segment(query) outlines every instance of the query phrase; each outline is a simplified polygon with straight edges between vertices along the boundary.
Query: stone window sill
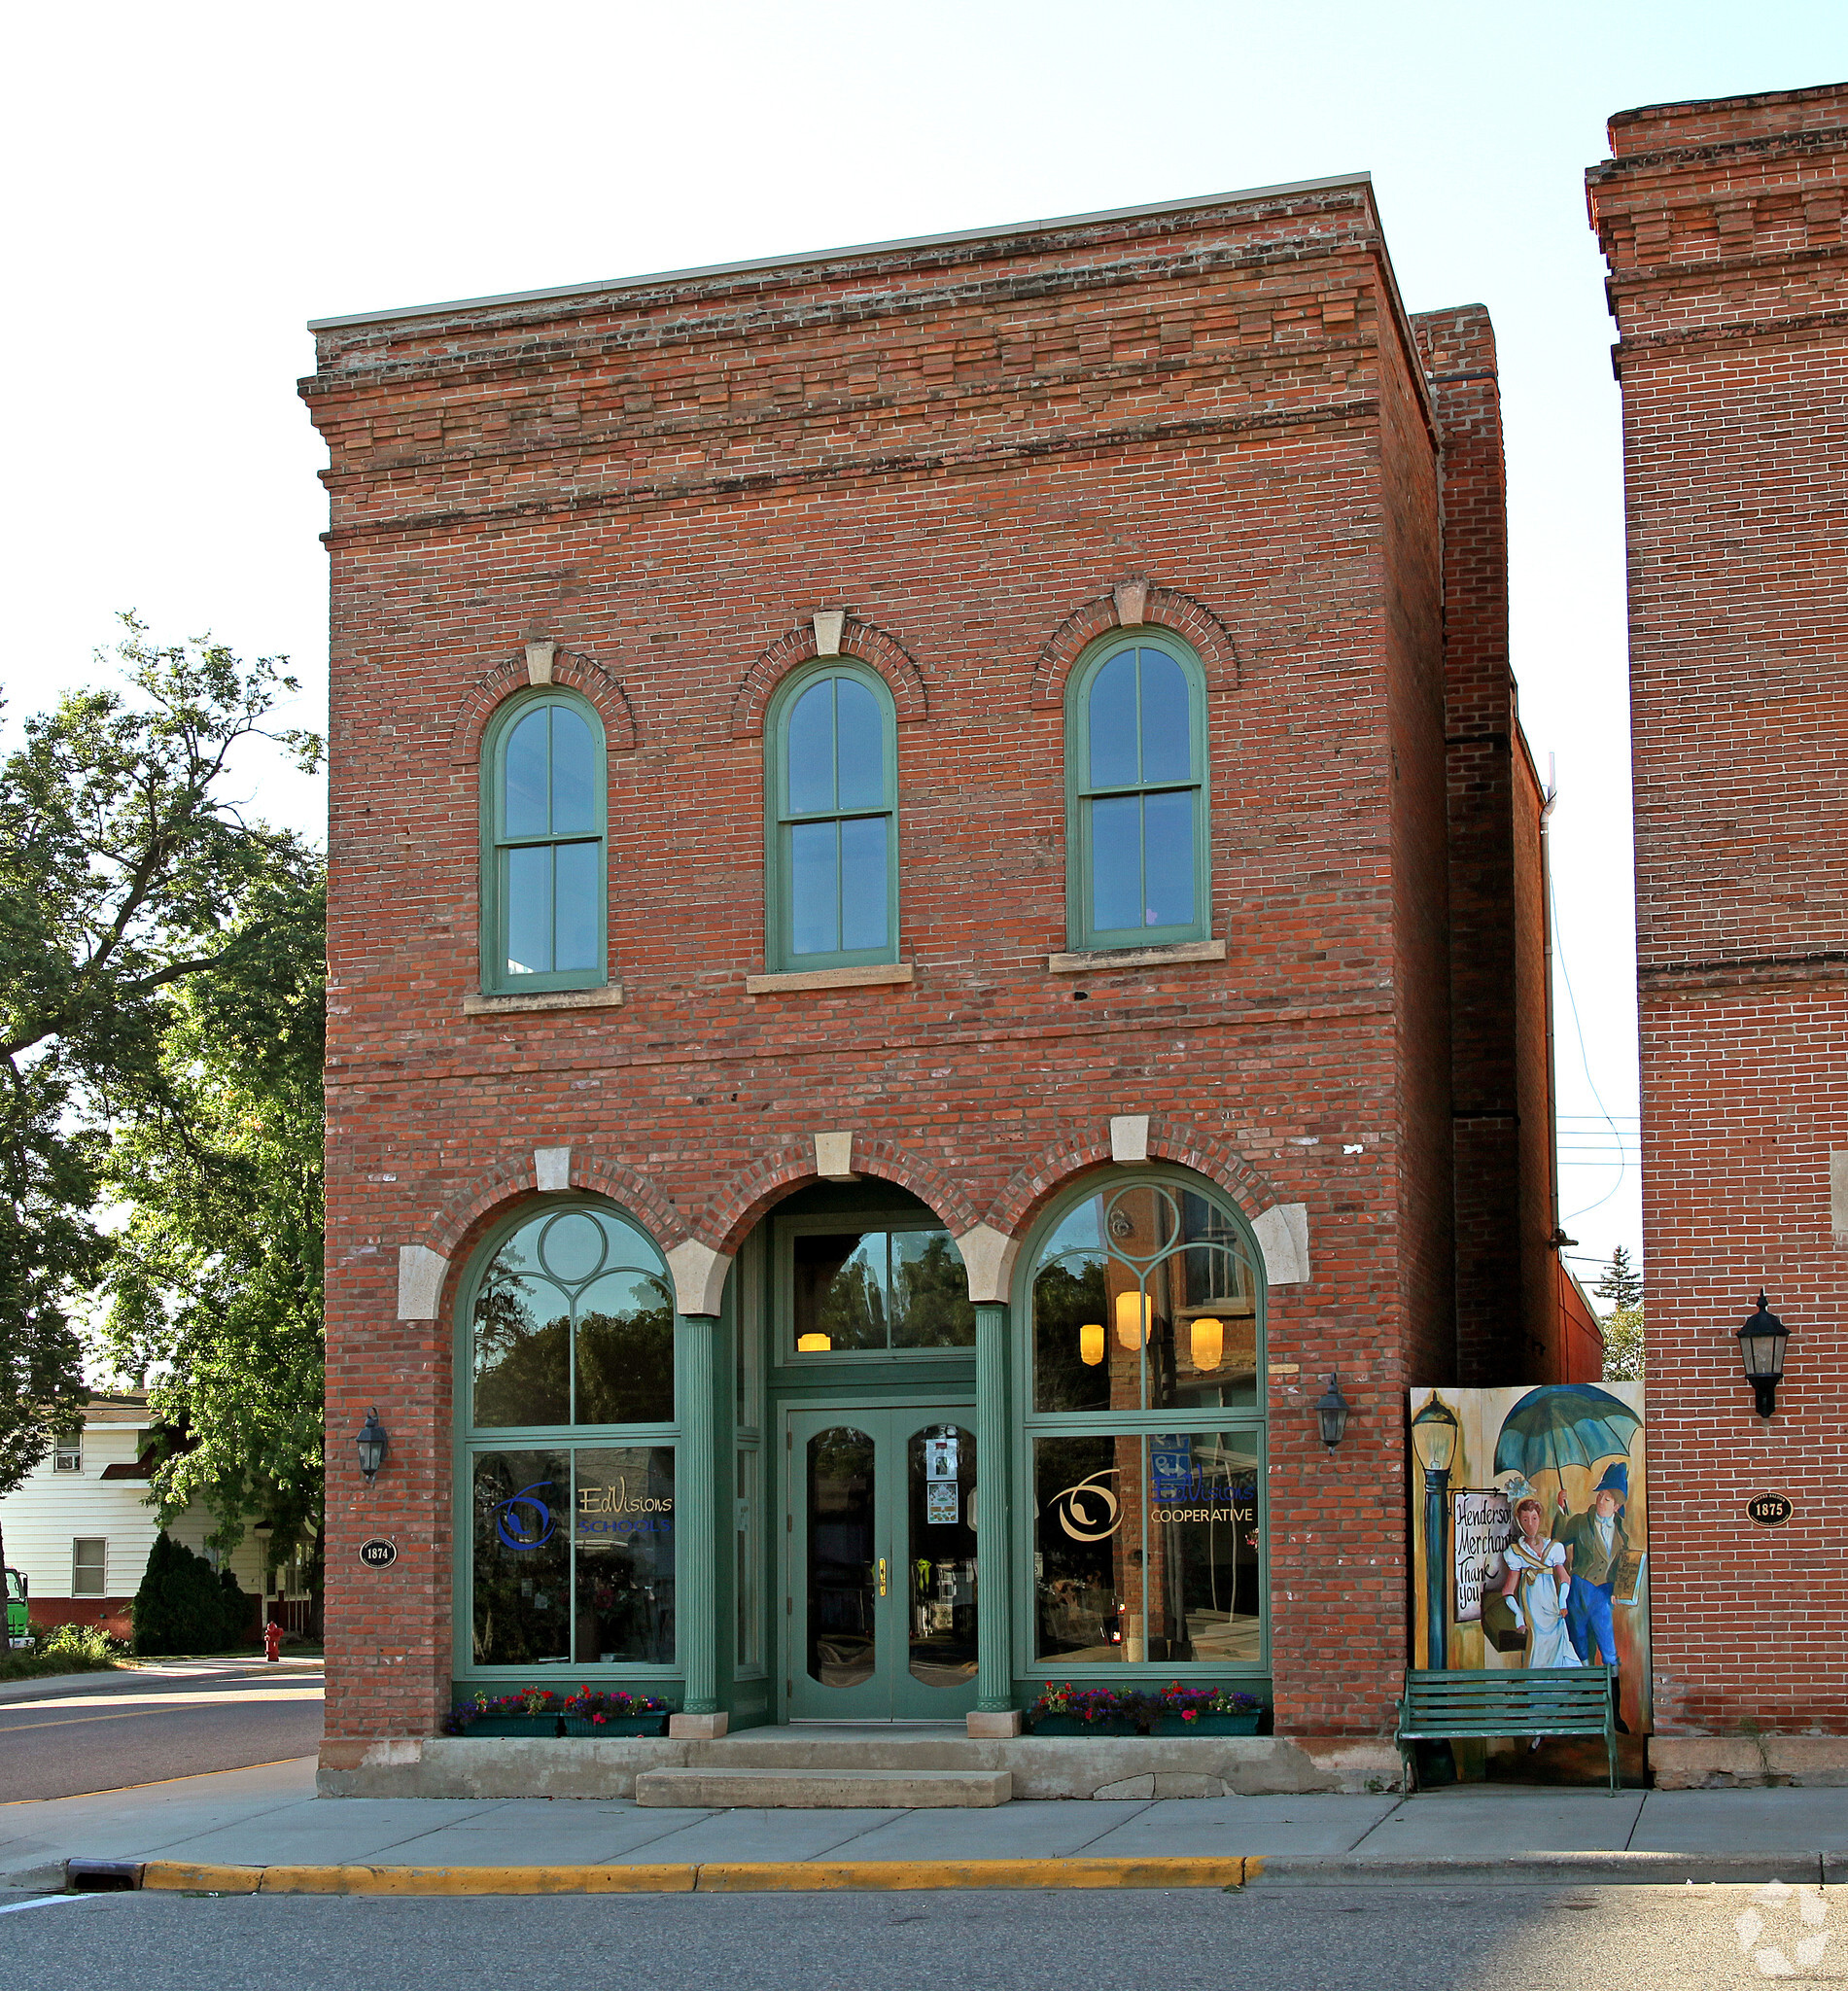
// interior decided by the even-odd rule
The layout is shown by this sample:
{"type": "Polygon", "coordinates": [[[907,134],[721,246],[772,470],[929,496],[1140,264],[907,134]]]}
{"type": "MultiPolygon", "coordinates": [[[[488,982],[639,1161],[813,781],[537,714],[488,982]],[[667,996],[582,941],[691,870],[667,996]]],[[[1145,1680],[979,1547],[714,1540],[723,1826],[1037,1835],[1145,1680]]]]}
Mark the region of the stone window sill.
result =
{"type": "Polygon", "coordinates": [[[611,984],[603,988],[542,992],[532,995],[464,995],[463,1011],[466,1016],[481,1016],[620,1007],[625,1002],[621,984],[611,984]]]}
{"type": "Polygon", "coordinates": [[[1059,975],[1163,966],[1192,962],[1220,961],[1227,960],[1227,944],[1222,938],[1203,941],[1175,943],[1145,948],[1123,948],[1050,955],[1047,960],[1048,970],[1059,975]]]}
{"type": "Polygon", "coordinates": [[[910,985],[915,978],[913,965],[909,961],[746,976],[746,994],[752,996],[858,987],[910,985]]]}

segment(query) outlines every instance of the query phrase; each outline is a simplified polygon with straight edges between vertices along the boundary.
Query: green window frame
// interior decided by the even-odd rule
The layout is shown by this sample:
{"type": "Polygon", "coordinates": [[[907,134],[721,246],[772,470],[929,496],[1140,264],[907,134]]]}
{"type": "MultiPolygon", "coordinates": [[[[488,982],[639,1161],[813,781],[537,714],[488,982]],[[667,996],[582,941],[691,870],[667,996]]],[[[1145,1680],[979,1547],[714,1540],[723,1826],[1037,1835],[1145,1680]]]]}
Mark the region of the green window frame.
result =
{"type": "Polygon", "coordinates": [[[1204,673],[1193,649],[1165,630],[1116,631],[1088,647],[1069,677],[1065,704],[1068,945],[1077,952],[1177,943],[1211,938],[1210,815],[1204,673]]]}
{"type": "Polygon", "coordinates": [[[847,660],[827,657],[792,673],[777,690],[766,723],[766,958],[773,973],[896,962],[899,949],[899,864],[896,791],[896,715],[889,689],[877,673],[847,660]]]}
{"type": "Polygon", "coordinates": [[[567,690],[547,686],[510,698],[494,716],[483,742],[480,790],[481,987],[484,994],[531,994],[603,987],[608,981],[608,843],[605,737],[600,717],[589,702],[567,690]]]}
{"type": "Polygon", "coordinates": [[[1017,1584],[1013,1633],[1017,1677],[1122,1686],[1161,1680],[1221,1678],[1260,1694],[1271,1676],[1270,1634],[1266,1288],[1261,1248],[1242,1214],[1224,1191],[1190,1170],[1160,1167],[1095,1170],[1077,1179],[1051,1204],[1028,1236],[1014,1279],[1012,1401],[1023,1407],[1014,1423],[1014,1565],[1027,1579],[1017,1584]],[[1172,1651],[1170,1621],[1159,1638],[1155,1578],[1168,1562],[1178,1585],[1199,1586],[1203,1525],[1207,1555],[1227,1548],[1226,1518],[1199,1519],[1235,1500],[1255,1519],[1255,1562],[1234,1543],[1230,1565],[1243,1561],[1256,1605],[1255,1637],[1235,1657],[1228,1637],[1203,1636],[1191,1659],[1172,1651]],[[1040,1651],[1047,1611],[1070,1611],[1075,1589],[1070,1571],[1058,1570],[1056,1550],[1109,1540],[1130,1527],[1142,1530],[1139,1546],[1124,1532],[1125,1567],[1147,1574],[1139,1629],[1124,1616],[1119,1659],[1103,1659],[1040,1651]],[[1044,1409],[1040,1275],[1051,1309],[1046,1327],[1082,1352],[1080,1372],[1107,1380],[1102,1401],[1086,1408],[1044,1409]],[[1107,1275],[1085,1306],[1073,1261],[1084,1256],[1108,1260],[1107,1275]],[[1118,1494],[1133,1457],[1146,1476],[1139,1499],[1106,1500],[1095,1487],[1118,1494]],[[1235,1453],[1249,1462],[1234,1492],[1222,1461],[1235,1453]],[[1083,1237],[1092,1204],[1102,1206],[1095,1240],[1083,1237]],[[1179,1221],[1173,1237],[1160,1236],[1164,1208],[1179,1221]],[[1063,1511],[1040,1497],[1051,1487],[1066,1503],[1063,1511]],[[1103,1337],[1084,1345],[1087,1318],[1103,1337]],[[1150,1387],[1165,1370],[1168,1388],[1150,1387]],[[1226,1385],[1210,1380],[1223,1366],[1226,1385]]]}
{"type": "Polygon", "coordinates": [[[674,1646],[675,1521],[681,1398],[673,1281],[657,1243],[633,1213],[603,1198],[564,1197],[526,1201],[494,1228],[476,1252],[458,1298],[454,1326],[454,1676],[483,1685],[578,1677],[664,1682],[682,1674],[685,1655],[674,1646]],[[597,1422],[587,1415],[586,1394],[620,1392],[624,1320],[643,1366],[629,1371],[630,1403],[667,1414],[597,1422]],[[500,1402],[485,1396],[477,1358],[478,1326],[494,1336],[500,1402]],[[483,1634],[491,1612],[508,1609],[528,1614],[518,1638],[483,1634]],[[605,1610],[622,1622],[610,1644],[642,1649],[604,1659],[600,1615],[605,1610]],[[520,1650],[506,1659],[476,1658],[483,1645],[520,1650]],[[598,1240],[559,1226],[589,1218],[598,1240]],[[563,1364],[549,1360],[548,1340],[561,1342],[563,1364]],[[521,1330],[521,1305],[538,1332],[521,1330]],[[600,1584],[607,1561],[617,1581],[600,1584]]]}

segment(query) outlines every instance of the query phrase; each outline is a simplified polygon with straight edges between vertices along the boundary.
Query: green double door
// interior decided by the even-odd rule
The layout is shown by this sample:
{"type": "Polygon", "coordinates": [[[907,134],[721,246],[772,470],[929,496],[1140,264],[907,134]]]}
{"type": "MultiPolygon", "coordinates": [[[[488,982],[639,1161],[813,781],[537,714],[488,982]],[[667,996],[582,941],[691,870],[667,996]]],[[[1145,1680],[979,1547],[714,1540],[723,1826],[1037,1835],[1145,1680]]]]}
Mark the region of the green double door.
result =
{"type": "Polygon", "coordinates": [[[976,1460],[972,1406],[921,1409],[854,1408],[789,1411],[787,1460],[790,1524],[785,1536],[785,1719],[875,1720],[961,1717],[975,1702],[977,1693],[976,1460]]]}

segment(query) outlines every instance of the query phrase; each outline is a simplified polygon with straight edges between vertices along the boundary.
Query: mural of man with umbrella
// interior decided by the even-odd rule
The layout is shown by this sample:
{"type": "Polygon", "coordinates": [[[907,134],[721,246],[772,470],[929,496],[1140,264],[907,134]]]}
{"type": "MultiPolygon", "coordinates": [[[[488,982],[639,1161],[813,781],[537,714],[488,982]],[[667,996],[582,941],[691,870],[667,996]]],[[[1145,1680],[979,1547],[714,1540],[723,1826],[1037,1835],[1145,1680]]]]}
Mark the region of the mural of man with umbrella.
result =
{"type": "Polygon", "coordinates": [[[1505,1418],[1495,1450],[1496,1471],[1517,1470],[1529,1480],[1549,1471],[1556,1478],[1558,1510],[1551,1534],[1568,1550],[1570,1584],[1566,1604],[1566,1632],[1581,1662],[1601,1659],[1617,1669],[1620,1659],[1613,1612],[1617,1573],[1629,1554],[1630,1544],[1624,1521],[1629,1495],[1629,1450],[1642,1420],[1632,1409],[1608,1391],[1586,1383],[1537,1388],[1522,1398],[1505,1418]],[[1573,1515],[1562,1479],[1567,1466],[1593,1471],[1603,1466],[1586,1512],[1573,1515]]]}

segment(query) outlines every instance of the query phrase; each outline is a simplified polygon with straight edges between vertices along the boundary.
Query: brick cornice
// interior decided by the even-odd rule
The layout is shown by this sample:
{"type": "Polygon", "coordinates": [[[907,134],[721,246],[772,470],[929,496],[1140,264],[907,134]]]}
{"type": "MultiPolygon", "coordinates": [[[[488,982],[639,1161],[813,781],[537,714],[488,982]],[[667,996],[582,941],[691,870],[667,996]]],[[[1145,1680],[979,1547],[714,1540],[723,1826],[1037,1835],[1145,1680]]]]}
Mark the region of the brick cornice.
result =
{"type": "Polygon", "coordinates": [[[1671,352],[1679,348],[1726,345],[1812,333],[1848,331],[1848,309],[1710,326],[1692,327],[1680,331],[1626,334],[1612,348],[1614,367],[1621,369],[1632,356],[1671,352]]]}
{"type": "MultiPolygon", "coordinates": [[[[849,613],[843,623],[839,654],[863,662],[879,673],[891,691],[899,723],[922,721],[929,716],[926,681],[910,652],[887,632],[849,613]]],[[[734,740],[761,737],[767,707],[779,681],[793,668],[819,655],[812,620],[790,630],[757,657],[737,689],[728,731],[734,740]]]]}
{"type": "Polygon", "coordinates": [[[968,446],[885,452],[724,475],[623,484],[608,491],[483,506],[453,506],[341,525],[321,535],[331,548],[380,538],[405,541],[455,529],[523,528],[554,518],[574,518],[769,492],[777,488],[883,476],[984,472],[1037,459],[1110,455],[1113,451],[1220,437],[1231,438],[1346,427],[1373,421],[1380,407],[1377,395],[1351,396],[1307,408],[1273,408],[1246,415],[1214,414],[1094,429],[1080,427],[1039,437],[968,446]]]}
{"type": "MultiPolygon", "coordinates": [[[[632,751],[638,743],[633,714],[620,682],[585,652],[560,650],[554,651],[551,682],[575,690],[595,707],[604,725],[607,751],[632,751]]],[[[449,757],[452,766],[473,766],[478,759],[481,739],[493,712],[505,698],[530,685],[524,655],[508,659],[475,682],[468,692],[451,736],[449,757]]]]}
{"type": "MultiPolygon", "coordinates": [[[[1209,691],[1236,689],[1239,682],[1239,664],[1236,646],[1226,625],[1203,604],[1178,591],[1143,581],[1148,593],[1140,626],[1167,628],[1185,638],[1201,657],[1209,691]]],[[[1057,708],[1063,703],[1066,679],[1080,654],[1098,636],[1122,624],[1114,589],[1088,601],[1068,615],[1048,640],[1036,660],[1029,703],[1036,708],[1057,708]]]]}

